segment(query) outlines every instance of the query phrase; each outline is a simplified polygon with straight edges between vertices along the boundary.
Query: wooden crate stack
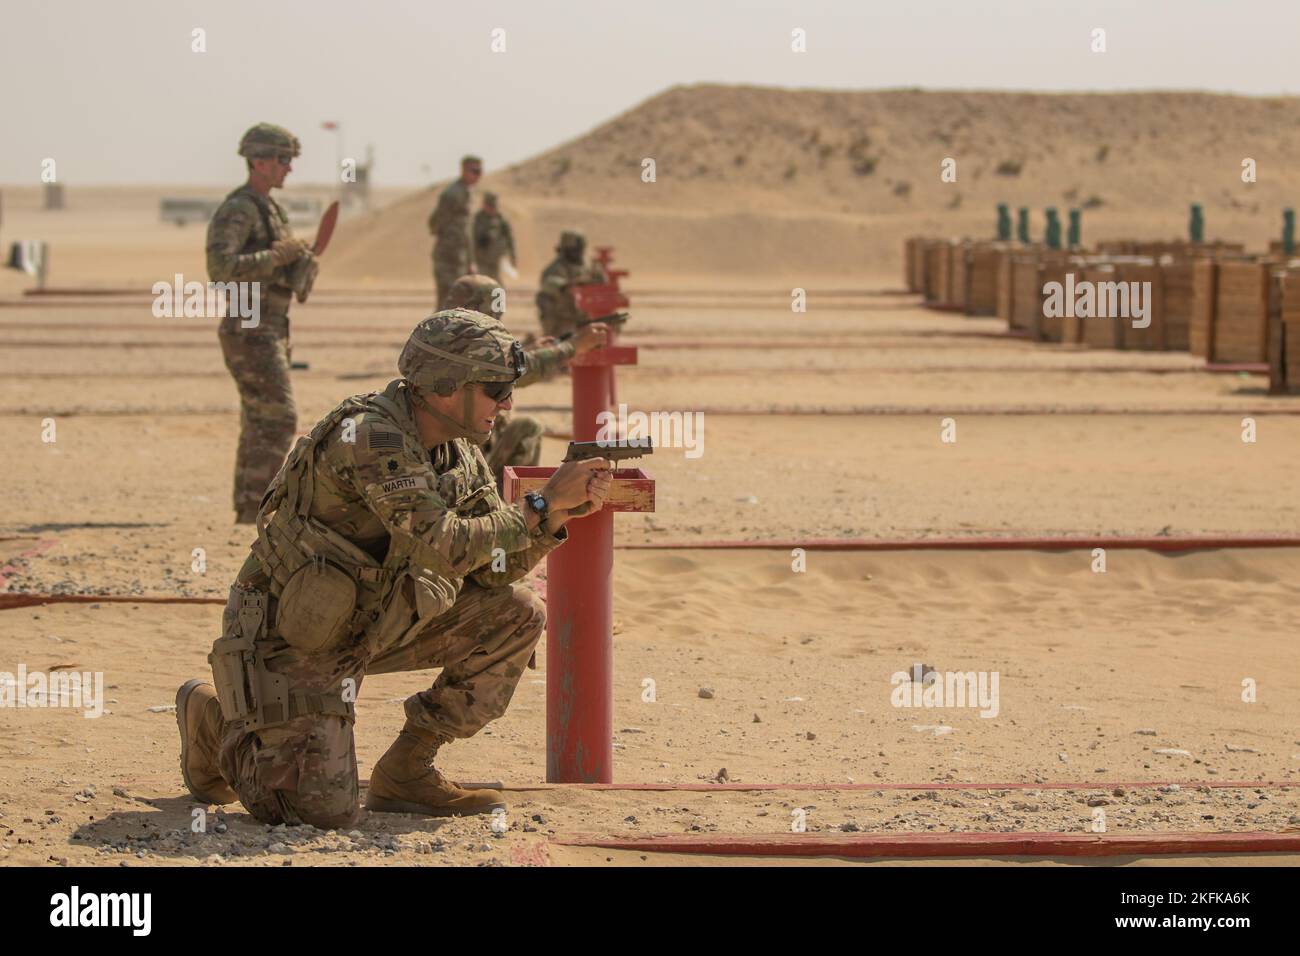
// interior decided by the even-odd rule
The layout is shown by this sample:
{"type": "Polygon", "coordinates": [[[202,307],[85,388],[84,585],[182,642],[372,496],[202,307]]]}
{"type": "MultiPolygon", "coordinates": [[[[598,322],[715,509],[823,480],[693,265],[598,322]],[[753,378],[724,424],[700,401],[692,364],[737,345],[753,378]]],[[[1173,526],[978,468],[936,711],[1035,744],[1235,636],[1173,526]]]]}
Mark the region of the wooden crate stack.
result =
{"type": "Polygon", "coordinates": [[[972,316],[995,315],[998,309],[999,281],[1002,258],[1002,248],[1007,244],[992,242],[974,242],[969,245],[966,251],[967,264],[966,269],[965,314],[972,316]]]}
{"type": "Polygon", "coordinates": [[[1045,251],[1040,258],[1040,267],[1038,273],[1038,309],[1036,338],[1042,341],[1059,342],[1063,341],[1063,330],[1064,316],[1050,316],[1045,314],[1047,297],[1043,290],[1046,285],[1053,282],[1060,283],[1064,288],[1067,273],[1074,272],[1076,280],[1080,277],[1078,267],[1071,263],[1071,259],[1055,251],[1045,251]]]}
{"type": "Polygon", "coordinates": [[[1015,254],[1019,251],[1019,247],[1008,246],[997,250],[997,279],[995,312],[996,316],[1010,323],[1012,314],[1013,292],[1013,263],[1015,254]]]}
{"type": "Polygon", "coordinates": [[[1216,259],[1202,258],[1192,261],[1191,298],[1189,317],[1189,349],[1192,354],[1210,361],[1212,353],[1217,301],[1217,286],[1219,263],[1216,259]]]}
{"type": "MultiPolygon", "coordinates": [[[[1093,317],[1073,320],[1078,326],[1079,342],[1093,348],[1120,349],[1125,347],[1126,326],[1130,320],[1119,318],[1104,318],[1093,317]]],[[[1112,263],[1090,263],[1083,268],[1081,276],[1076,275],[1076,279],[1091,282],[1099,287],[1104,283],[1113,283],[1121,281],[1120,265],[1112,263]]]]}
{"type": "Polygon", "coordinates": [[[925,245],[925,282],[923,290],[924,298],[927,305],[937,305],[945,303],[948,299],[951,285],[951,244],[945,240],[936,240],[925,245]]]}
{"type": "MultiPolygon", "coordinates": [[[[1279,279],[1280,293],[1278,307],[1281,323],[1284,328],[1284,375],[1275,386],[1276,391],[1300,394],[1300,268],[1285,269],[1279,279]]],[[[1274,349],[1278,346],[1271,342],[1274,349]]]]}
{"type": "Polygon", "coordinates": [[[1038,338],[1042,309],[1042,293],[1040,252],[1034,248],[1012,254],[1011,297],[1011,314],[1008,319],[1009,328],[1015,331],[1027,332],[1034,338],[1038,338]]]}
{"type": "Polygon", "coordinates": [[[964,311],[968,294],[969,242],[955,240],[950,247],[950,279],[949,294],[946,300],[939,304],[943,307],[964,311]]]}
{"type": "Polygon", "coordinates": [[[1270,271],[1275,265],[1270,259],[1255,260],[1223,260],[1218,263],[1215,309],[1208,359],[1214,363],[1264,363],[1268,357],[1267,342],[1270,271]]]}
{"type": "Polygon", "coordinates": [[[1120,282],[1130,283],[1130,316],[1117,320],[1125,327],[1122,332],[1123,348],[1137,350],[1163,350],[1167,348],[1163,274],[1159,266],[1153,260],[1147,259],[1143,261],[1121,263],[1118,268],[1120,282]],[[1144,297],[1149,323],[1145,328],[1134,327],[1134,303],[1131,295],[1132,283],[1138,283],[1139,294],[1144,297]]]}
{"type": "Polygon", "coordinates": [[[1161,320],[1163,324],[1163,348],[1170,350],[1189,351],[1189,331],[1193,306],[1193,262],[1188,259],[1164,258],[1157,264],[1161,275],[1161,320]]]}

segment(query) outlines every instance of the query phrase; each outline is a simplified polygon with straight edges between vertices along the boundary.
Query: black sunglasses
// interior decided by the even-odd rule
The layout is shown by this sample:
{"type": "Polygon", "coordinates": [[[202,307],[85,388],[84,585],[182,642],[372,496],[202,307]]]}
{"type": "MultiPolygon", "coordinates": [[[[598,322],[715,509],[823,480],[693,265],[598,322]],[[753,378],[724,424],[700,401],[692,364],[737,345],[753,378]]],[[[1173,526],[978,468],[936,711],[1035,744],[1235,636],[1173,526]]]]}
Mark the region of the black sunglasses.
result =
{"type": "Polygon", "coordinates": [[[477,383],[479,387],[485,395],[499,403],[503,403],[511,399],[514,384],[513,380],[503,382],[481,382],[477,383]]]}

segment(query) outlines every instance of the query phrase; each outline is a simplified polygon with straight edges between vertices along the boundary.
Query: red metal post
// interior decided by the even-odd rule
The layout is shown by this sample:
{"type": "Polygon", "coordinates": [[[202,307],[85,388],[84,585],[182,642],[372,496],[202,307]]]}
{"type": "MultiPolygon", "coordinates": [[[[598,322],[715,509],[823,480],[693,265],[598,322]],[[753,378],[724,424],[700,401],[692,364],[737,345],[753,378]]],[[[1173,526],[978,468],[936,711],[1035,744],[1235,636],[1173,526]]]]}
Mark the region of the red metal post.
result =
{"type": "MultiPolygon", "coordinates": [[[[613,573],[613,510],[604,509],[598,513],[570,521],[566,526],[569,541],[547,558],[547,781],[554,783],[612,783],[613,573]]],[[[596,441],[600,428],[598,415],[609,410],[614,365],[635,363],[635,349],[609,348],[589,353],[571,364],[574,414],[573,433],[575,441],[596,441]]]]}
{"type": "MultiPolygon", "coordinates": [[[[629,299],[620,287],[620,280],[630,273],[626,270],[616,270],[612,268],[613,248],[608,246],[598,247],[594,260],[605,272],[607,279],[605,283],[582,284],[574,287],[575,306],[589,318],[598,318],[629,307],[629,299]]],[[[609,370],[609,400],[611,405],[617,402],[617,390],[612,366],[609,370]]],[[[608,345],[616,344],[617,330],[611,327],[608,338],[608,345]]]]}

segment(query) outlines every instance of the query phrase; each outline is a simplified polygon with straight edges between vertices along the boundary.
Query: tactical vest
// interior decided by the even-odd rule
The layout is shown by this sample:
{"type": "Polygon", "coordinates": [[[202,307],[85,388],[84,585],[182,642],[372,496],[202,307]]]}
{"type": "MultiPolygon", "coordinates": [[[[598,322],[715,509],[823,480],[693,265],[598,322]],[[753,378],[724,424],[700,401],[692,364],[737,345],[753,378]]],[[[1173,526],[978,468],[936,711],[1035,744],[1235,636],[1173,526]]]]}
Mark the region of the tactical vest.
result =
{"type": "MultiPolygon", "coordinates": [[[[227,200],[241,194],[247,195],[256,207],[268,239],[265,243],[258,240],[254,230],[250,231],[240,255],[269,250],[277,239],[288,237],[288,231],[272,225],[272,218],[277,223],[284,223],[279,206],[270,199],[245,186],[240,187],[228,195],[227,200]],[[274,204],[274,213],[268,204],[274,204]]],[[[282,266],[275,269],[267,285],[266,295],[276,310],[287,311],[292,295],[290,266],[282,266]]]]}
{"type": "Polygon", "coordinates": [[[401,380],[395,380],[381,393],[351,398],[332,411],[295,445],[264,497],[257,519],[258,539],[251,550],[270,582],[268,590],[278,604],[274,626],[279,635],[294,646],[309,651],[363,641],[373,654],[409,642],[428,621],[448,611],[458,596],[462,580],[434,574],[412,561],[413,542],[407,537],[389,537],[383,563],[310,515],[315,483],[316,448],[346,418],[373,411],[393,419],[405,433],[417,433],[416,425],[397,399],[401,380]]]}

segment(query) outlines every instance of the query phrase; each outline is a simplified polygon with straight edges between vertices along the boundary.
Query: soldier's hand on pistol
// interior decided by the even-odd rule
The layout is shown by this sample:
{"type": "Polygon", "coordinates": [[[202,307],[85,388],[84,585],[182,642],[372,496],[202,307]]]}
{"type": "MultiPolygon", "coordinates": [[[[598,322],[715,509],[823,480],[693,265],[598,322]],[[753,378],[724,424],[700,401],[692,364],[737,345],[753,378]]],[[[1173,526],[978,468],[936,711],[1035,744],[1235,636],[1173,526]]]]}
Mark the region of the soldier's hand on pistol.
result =
{"type": "Polygon", "coordinates": [[[608,326],[602,323],[593,323],[579,329],[575,338],[574,346],[576,354],[581,355],[598,348],[602,348],[607,344],[609,331],[608,326]]]}
{"type": "Polygon", "coordinates": [[[305,239],[291,238],[275,240],[271,246],[271,256],[273,264],[277,267],[288,265],[295,262],[310,250],[310,245],[305,239]]]}
{"type": "Polygon", "coordinates": [[[588,484],[588,500],[569,511],[569,517],[581,517],[601,510],[608,496],[612,486],[613,474],[612,469],[594,472],[588,484]]]}
{"type": "Polygon", "coordinates": [[[551,511],[571,511],[592,500],[593,488],[603,488],[603,494],[607,494],[609,482],[612,477],[611,463],[603,457],[562,463],[541,492],[551,511]],[[596,478],[602,473],[607,476],[602,485],[596,478]]]}

